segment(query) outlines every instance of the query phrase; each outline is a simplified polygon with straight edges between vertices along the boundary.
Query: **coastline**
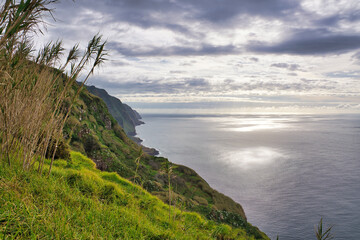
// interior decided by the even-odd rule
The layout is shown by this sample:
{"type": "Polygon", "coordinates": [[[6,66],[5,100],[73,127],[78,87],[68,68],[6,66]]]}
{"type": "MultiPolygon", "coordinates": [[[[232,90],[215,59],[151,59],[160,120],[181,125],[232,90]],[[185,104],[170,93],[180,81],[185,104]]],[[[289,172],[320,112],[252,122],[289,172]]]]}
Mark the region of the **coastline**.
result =
{"type": "MultiPolygon", "coordinates": [[[[143,140],[139,137],[137,136],[137,132],[134,136],[129,136],[129,138],[135,142],[137,144],[142,147],[143,151],[149,155],[152,156],[158,156],[160,153],[157,149],[149,147],[146,146],[142,144],[143,140]]],[[[135,128],[140,125],[140,124],[138,125],[136,125],[135,128]]],[[[145,124],[144,121],[142,124],[145,124]]]]}

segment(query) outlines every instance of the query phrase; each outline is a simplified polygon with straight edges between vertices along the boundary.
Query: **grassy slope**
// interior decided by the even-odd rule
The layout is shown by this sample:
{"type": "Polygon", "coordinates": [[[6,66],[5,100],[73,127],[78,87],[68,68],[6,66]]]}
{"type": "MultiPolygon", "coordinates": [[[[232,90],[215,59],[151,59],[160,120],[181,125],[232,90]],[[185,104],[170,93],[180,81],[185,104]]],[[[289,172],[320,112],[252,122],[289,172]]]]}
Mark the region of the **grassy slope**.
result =
{"type": "MultiPolygon", "coordinates": [[[[130,180],[134,179],[136,166],[135,160],[139,155],[139,146],[129,139],[125,133],[108,111],[104,102],[99,98],[91,94],[84,88],[72,111],[71,117],[65,127],[65,136],[74,150],[81,152],[91,158],[96,164],[99,169],[112,172],[116,172],[121,176],[130,180]]],[[[224,195],[211,188],[195,171],[187,167],[174,164],[174,170],[171,178],[172,190],[173,191],[172,204],[191,211],[195,211],[210,219],[220,222],[229,224],[235,227],[244,227],[248,233],[261,238],[262,233],[246,221],[246,217],[241,205],[224,195]]],[[[143,155],[138,171],[139,178],[136,181],[147,190],[158,197],[166,203],[168,203],[168,182],[166,174],[161,167],[163,163],[169,161],[165,158],[143,155]]]]}
{"type": "Polygon", "coordinates": [[[52,173],[50,177],[42,176],[35,172],[23,172],[20,166],[13,166],[9,168],[3,161],[0,170],[0,239],[129,239],[255,239],[247,236],[244,229],[239,228],[235,229],[223,224],[219,225],[204,219],[195,213],[182,212],[177,209],[172,208],[171,219],[169,223],[168,206],[158,199],[115,173],[103,172],[95,169],[95,165],[91,160],[76,152],[71,152],[71,161],[57,160],[52,173]]]}

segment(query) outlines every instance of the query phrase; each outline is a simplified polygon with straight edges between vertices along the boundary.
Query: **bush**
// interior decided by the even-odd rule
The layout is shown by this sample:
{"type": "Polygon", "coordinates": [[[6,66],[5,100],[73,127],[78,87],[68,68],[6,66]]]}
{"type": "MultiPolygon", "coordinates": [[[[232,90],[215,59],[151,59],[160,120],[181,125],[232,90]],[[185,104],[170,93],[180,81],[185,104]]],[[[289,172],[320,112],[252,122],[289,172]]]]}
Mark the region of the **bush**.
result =
{"type": "MultiPolygon", "coordinates": [[[[70,148],[68,144],[64,142],[64,139],[61,139],[58,144],[56,148],[55,157],[55,159],[60,159],[69,160],[70,158],[70,148]]],[[[54,141],[51,141],[51,143],[46,153],[46,158],[50,158],[51,159],[53,155],[55,146],[54,147],[55,143],[54,141]]]]}
{"type": "Polygon", "coordinates": [[[84,149],[86,153],[90,153],[94,151],[102,149],[98,138],[95,136],[91,134],[87,134],[87,136],[86,134],[83,140],[84,148],[84,149]]]}

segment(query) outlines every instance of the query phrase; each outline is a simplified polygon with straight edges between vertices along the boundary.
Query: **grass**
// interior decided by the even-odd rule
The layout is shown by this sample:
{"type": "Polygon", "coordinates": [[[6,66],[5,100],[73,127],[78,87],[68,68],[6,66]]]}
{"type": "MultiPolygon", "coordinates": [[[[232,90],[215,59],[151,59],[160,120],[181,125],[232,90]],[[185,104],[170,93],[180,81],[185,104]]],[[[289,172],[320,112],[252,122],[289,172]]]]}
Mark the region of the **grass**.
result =
{"type": "MultiPolygon", "coordinates": [[[[256,239],[246,235],[245,230],[240,228],[233,228],[224,224],[219,224],[203,218],[198,213],[184,212],[172,207],[173,218],[169,221],[168,211],[169,207],[157,198],[115,173],[103,172],[96,169],[94,163],[80,153],[72,152],[70,161],[58,160],[54,162],[52,173],[49,177],[33,171],[24,171],[20,164],[14,164],[10,167],[0,167],[0,239],[45,239],[49,238],[60,239],[256,239]]],[[[45,161],[44,169],[49,167],[49,160],[45,161]]],[[[3,160],[0,164],[5,164],[3,160]]]]}

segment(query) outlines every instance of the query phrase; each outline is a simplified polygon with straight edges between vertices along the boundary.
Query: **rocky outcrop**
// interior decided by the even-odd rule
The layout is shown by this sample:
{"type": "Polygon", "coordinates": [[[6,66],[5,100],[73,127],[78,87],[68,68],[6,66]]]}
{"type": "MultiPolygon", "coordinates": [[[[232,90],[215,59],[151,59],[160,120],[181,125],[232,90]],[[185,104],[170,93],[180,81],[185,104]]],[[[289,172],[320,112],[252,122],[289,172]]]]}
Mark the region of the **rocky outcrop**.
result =
{"type": "Polygon", "coordinates": [[[135,126],[142,124],[141,117],[139,113],[134,110],[129,106],[123,103],[117,98],[110,95],[103,89],[97,88],[94,86],[87,86],[88,91],[93,94],[101,98],[105,103],[110,113],[124,130],[128,136],[135,136],[136,134],[135,126]]]}

